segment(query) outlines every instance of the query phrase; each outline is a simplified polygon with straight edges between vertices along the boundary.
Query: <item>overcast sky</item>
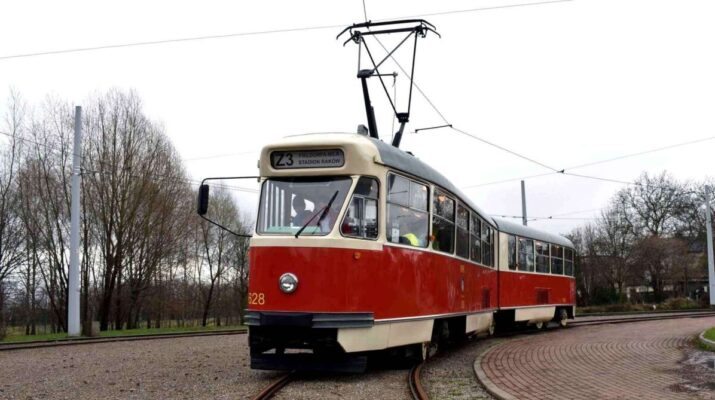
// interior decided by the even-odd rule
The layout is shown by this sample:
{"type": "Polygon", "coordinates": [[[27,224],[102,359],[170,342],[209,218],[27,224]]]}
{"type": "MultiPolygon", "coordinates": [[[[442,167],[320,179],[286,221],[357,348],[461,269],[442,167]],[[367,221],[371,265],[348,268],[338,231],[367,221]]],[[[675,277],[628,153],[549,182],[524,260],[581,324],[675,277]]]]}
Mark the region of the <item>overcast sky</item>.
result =
{"type": "MultiPolygon", "coordinates": [[[[463,130],[558,169],[715,135],[715,23],[715,3],[711,0],[576,0],[567,2],[427,16],[443,37],[430,35],[419,43],[415,80],[450,123],[463,130]]],[[[150,117],[163,123],[194,178],[219,175],[255,175],[259,147],[283,136],[307,132],[352,131],[365,120],[359,81],[356,77],[357,47],[334,40],[340,28],[329,28],[20,58],[0,59],[0,94],[13,86],[31,103],[38,103],[49,93],[79,105],[92,92],[111,88],[136,89],[150,117]]],[[[364,20],[362,1],[121,1],[0,1],[0,56],[114,44],[303,27],[341,26],[364,20]]],[[[473,185],[550,172],[545,168],[446,129],[405,135],[402,146],[446,175],[490,214],[521,215],[519,180],[484,186],[473,185]]],[[[558,175],[527,179],[528,215],[545,216],[588,210],[568,217],[593,218],[622,184],[558,175]]],[[[572,172],[625,181],[666,170],[678,179],[699,180],[715,175],[715,139],[684,147],[580,169],[572,172]]],[[[375,20],[524,3],[528,0],[385,1],[366,0],[368,18],[375,20]]],[[[443,124],[441,117],[415,92],[409,130],[443,124]]],[[[379,86],[372,87],[381,135],[389,140],[392,118],[379,86]]],[[[585,220],[532,221],[533,226],[562,234],[585,220]]],[[[398,107],[405,104],[407,84],[402,73],[397,82],[398,107]]],[[[396,53],[402,66],[410,65],[409,51],[396,53]]],[[[388,62],[380,72],[398,70],[388,62]]]]}

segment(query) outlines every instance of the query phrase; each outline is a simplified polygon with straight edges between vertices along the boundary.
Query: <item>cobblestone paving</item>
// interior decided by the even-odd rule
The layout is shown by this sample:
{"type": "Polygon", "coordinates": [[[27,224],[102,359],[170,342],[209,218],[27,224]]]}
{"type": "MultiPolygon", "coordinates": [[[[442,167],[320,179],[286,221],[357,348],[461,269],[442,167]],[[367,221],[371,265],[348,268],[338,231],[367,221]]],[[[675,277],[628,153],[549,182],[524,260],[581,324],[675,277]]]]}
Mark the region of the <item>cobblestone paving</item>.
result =
{"type": "MultiPolygon", "coordinates": [[[[715,398],[712,387],[688,385],[691,366],[684,362],[692,351],[692,340],[695,335],[715,324],[715,317],[694,319],[681,319],[573,328],[508,341],[492,348],[483,355],[479,365],[490,383],[517,399],[660,399],[715,398]]],[[[705,366],[696,366],[708,374],[705,366]]]]}

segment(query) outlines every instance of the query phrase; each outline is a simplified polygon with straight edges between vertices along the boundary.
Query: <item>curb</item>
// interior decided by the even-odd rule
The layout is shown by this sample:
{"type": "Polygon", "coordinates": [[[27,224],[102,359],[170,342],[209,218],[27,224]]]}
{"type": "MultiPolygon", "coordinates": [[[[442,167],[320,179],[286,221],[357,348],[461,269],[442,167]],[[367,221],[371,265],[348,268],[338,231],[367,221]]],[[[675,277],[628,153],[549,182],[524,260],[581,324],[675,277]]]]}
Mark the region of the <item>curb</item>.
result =
{"type": "Polygon", "coordinates": [[[519,399],[500,388],[489,379],[484,371],[481,367],[481,363],[485,355],[491,351],[494,348],[504,343],[504,341],[500,341],[489,346],[477,356],[473,364],[473,369],[479,383],[493,396],[500,400],[517,400],[519,399]]]}
{"type": "Polygon", "coordinates": [[[708,330],[704,331],[699,335],[699,339],[702,344],[714,351],[715,351],[715,341],[713,341],[704,337],[704,333],[708,330]]]}

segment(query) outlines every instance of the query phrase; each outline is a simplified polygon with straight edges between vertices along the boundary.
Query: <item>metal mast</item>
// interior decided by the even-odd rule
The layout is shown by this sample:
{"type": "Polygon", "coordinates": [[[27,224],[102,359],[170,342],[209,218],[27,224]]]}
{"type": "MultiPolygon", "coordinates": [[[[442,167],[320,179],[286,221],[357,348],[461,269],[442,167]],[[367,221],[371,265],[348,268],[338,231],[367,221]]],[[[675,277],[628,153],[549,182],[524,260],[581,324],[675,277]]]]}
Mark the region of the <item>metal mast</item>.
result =
{"type": "Polygon", "coordinates": [[[79,239],[80,205],[81,153],[81,139],[82,135],[81,122],[81,107],[76,105],[75,116],[73,158],[73,162],[71,182],[71,225],[70,248],[70,260],[68,294],[68,336],[80,336],[80,307],[79,262],[79,239]]]}
{"type": "Polygon", "coordinates": [[[706,222],[707,255],[708,257],[708,279],[709,285],[708,289],[710,304],[711,307],[715,306],[715,263],[713,253],[713,242],[712,221],[710,205],[710,188],[706,186],[705,190],[706,222]]]}

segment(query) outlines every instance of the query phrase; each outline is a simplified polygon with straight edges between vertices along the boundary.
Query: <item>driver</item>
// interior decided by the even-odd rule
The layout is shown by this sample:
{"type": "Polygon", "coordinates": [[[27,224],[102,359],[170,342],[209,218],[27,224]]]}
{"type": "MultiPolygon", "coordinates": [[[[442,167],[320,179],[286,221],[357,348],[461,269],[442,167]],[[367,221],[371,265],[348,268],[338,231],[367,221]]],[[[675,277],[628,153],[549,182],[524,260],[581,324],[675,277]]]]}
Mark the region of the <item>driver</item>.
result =
{"type": "Polygon", "coordinates": [[[293,199],[292,204],[295,214],[292,220],[294,226],[303,226],[313,214],[310,211],[306,210],[306,204],[305,199],[301,194],[296,194],[293,199]]]}

